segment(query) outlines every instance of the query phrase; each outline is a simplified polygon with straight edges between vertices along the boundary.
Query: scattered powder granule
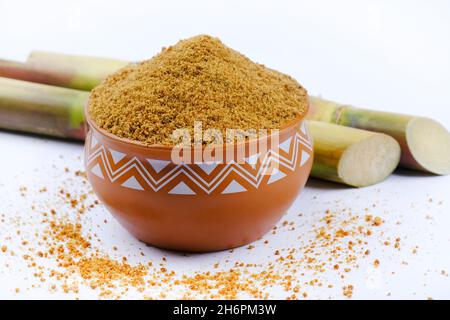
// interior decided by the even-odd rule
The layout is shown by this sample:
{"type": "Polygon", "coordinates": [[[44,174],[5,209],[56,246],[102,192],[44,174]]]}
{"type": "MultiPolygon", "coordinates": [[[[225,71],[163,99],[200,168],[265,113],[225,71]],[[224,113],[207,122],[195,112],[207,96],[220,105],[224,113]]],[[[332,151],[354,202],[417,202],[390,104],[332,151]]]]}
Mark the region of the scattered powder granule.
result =
{"type": "Polygon", "coordinates": [[[353,294],[353,289],[354,289],[353,285],[347,285],[349,286],[344,286],[343,289],[343,295],[347,297],[347,298],[351,298],[353,294]]]}
{"type": "Polygon", "coordinates": [[[373,221],[373,225],[376,226],[380,226],[383,222],[383,220],[379,217],[375,217],[375,219],[373,221]]]}
{"type": "Polygon", "coordinates": [[[400,243],[401,239],[400,238],[396,238],[395,240],[394,247],[395,248],[399,250],[400,248],[400,243]]]}
{"type": "Polygon", "coordinates": [[[278,129],[298,117],[306,114],[308,103],[307,92],[296,80],[286,75],[253,62],[242,54],[225,46],[219,39],[206,35],[199,35],[179,42],[173,46],[164,49],[151,59],[137,64],[131,64],[110,76],[92,91],[89,104],[89,114],[97,125],[115,135],[148,144],[173,145],[172,134],[175,129],[188,129],[193,140],[194,121],[201,121],[203,130],[216,129],[221,132],[222,138],[226,138],[226,129],[238,129],[242,130],[255,129],[278,129]]]}
{"type": "MultiPolygon", "coordinates": [[[[82,279],[88,283],[91,288],[100,290],[100,296],[107,297],[112,288],[118,285],[122,287],[133,287],[140,289],[145,285],[144,277],[147,273],[147,268],[142,265],[132,266],[123,261],[117,261],[102,253],[90,250],[91,244],[82,234],[82,228],[80,224],[64,223],[60,223],[53,221],[49,221],[49,227],[45,233],[47,241],[45,243],[47,247],[47,256],[57,261],[59,266],[65,269],[65,271],[53,271],[53,275],[57,278],[62,280],[70,278],[75,271],[82,279]]],[[[62,288],[66,292],[78,292],[78,286],[71,286],[64,282],[62,288]]]]}

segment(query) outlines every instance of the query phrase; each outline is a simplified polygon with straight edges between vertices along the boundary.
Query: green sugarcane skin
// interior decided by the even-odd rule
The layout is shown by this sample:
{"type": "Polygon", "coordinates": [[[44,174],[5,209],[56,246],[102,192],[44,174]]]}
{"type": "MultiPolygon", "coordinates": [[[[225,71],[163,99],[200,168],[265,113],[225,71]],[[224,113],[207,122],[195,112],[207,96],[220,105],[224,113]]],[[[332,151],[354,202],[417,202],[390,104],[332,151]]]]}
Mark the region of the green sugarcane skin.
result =
{"type": "Polygon", "coordinates": [[[317,157],[315,153],[315,156],[311,172],[311,176],[320,179],[322,179],[339,183],[343,183],[342,179],[338,176],[337,167],[337,165],[332,165],[325,163],[319,156],[319,160],[317,157]]]}
{"type": "Polygon", "coordinates": [[[4,78],[0,78],[0,127],[6,129],[17,131],[27,132],[80,140],[84,140],[84,120],[83,109],[89,95],[88,92],[51,86],[4,78]]]}
{"type": "Polygon", "coordinates": [[[33,51],[29,56],[26,64],[36,69],[48,72],[61,77],[66,80],[58,85],[70,88],[89,91],[99,84],[105,78],[109,75],[130,64],[130,62],[122,60],[74,55],[56,53],[39,51],[33,51]]]}
{"type": "Polygon", "coordinates": [[[312,122],[308,122],[308,127],[314,140],[314,161],[311,173],[312,176],[319,178],[323,178],[338,182],[342,182],[338,174],[337,168],[338,168],[340,158],[347,147],[347,144],[342,147],[342,140],[334,139],[331,141],[327,135],[327,132],[323,132],[320,127],[315,126],[312,122]]]}
{"type": "Polygon", "coordinates": [[[25,63],[14,61],[0,59],[0,77],[9,78],[45,84],[66,87],[70,85],[71,78],[61,72],[57,72],[53,71],[43,68],[33,66],[25,63]]]}

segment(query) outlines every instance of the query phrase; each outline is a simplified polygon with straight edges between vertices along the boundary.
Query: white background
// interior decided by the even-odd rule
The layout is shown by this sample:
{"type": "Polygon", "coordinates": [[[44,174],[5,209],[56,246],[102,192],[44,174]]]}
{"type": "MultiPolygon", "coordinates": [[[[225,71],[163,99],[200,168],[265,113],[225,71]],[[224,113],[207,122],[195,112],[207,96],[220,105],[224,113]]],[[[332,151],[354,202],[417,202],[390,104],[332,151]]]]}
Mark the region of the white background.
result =
{"type": "MultiPolygon", "coordinates": [[[[148,58],[157,53],[161,47],[175,43],[179,39],[202,33],[207,33],[221,38],[225,44],[242,52],[253,60],[292,75],[313,94],[319,94],[326,98],[359,106],[428,116],[437,119],[450,129],[450,1],[358,1],[354,0],[334,1],[136,1],[91,1],[15,1],[0,0],[0,58],[24,60],[30,51],[35,49],[112,57],[133,60],[148,58]]],[[[450,220],[449,177],[418,176],[402,171],[376,187],[359,190],[318,188],[315,183],[309,185],[292,210],[313,211],[321,208],[322,204],[334,199],[353,198],[350,204],[357,209],[376,199],[384,204],[383,211],[403,217],[402,232],[410,235],[411,247],[416,243],[425,243],[425,251],[430,254],[417,260],[408,271],[401,271],[398,279],[387,280],[381,289],[366,288],[363,272],[354,278],[361,283],[354,296],[361,298],[385,298],[387,292],[392,292],[394,298],[450,298],[450,284],[448,279],[439,275],[441,269],[450,271],[450,220]],[[420,205],[421,201],[425,203],[430,196],[444,201],[440,209],[420,205]],[[435,215],[435,222],[428,228],[419,228],[426,223],[421,220],[427,214],[435,215]],[[305,202],[315,195],[324,201],[314,207],[305,202]],[[411,210],[411,201],[418,201],[417,209],[411,210]]],[[[14,196],[19,184],[29,180],[35,169],[40,168],[44,172],[37,183],[46,182],[46,164],[55,162],[64,151],[68,156],[65,165],[76,168],[82,165],[77,157],[83,150],[79,145],[0,132],[0,172],[0,190],[5,198],[0,208],[14,216],[21,205],[22,198],[14,196]]],[[[13,289],[20,278],[0,273],[0,277],[6,280],[7,285],[0,287],[0,297],[14,297],[13,289]]],[[[318,291],[314,294],[316,298],[329,298],[329,293],[318,291]]],[[[23,292],[20,297],[35,297],[37,292],[23,292]]],[[[385,273],[397,267],[395,258],[385,273]]],[[[133,241],[127,234],[123,233],[124,241],[133,241]]],[[[215,259],[205,255],[201,260],[215,259]]],[[[86,293],[83,297],[93,297],[86,293]]]]}

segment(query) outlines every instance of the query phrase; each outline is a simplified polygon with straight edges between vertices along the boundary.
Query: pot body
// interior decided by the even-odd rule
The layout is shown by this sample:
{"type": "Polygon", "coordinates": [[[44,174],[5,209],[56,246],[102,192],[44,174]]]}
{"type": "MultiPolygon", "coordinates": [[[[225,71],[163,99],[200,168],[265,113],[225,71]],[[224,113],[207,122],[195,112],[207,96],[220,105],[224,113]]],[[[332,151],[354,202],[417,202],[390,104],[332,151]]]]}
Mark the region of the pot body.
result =
{"type": "Polygon", "coordinates": [[[97,196],[118,221],[137,238],[153,246],[169,249],[194,252],[200,252],[224,250],[244,245],[258,239],[271,229],[286,212],[306,183],[311,169],[313,158],[312,140],[302,120],[299,120],[279,132],[277,149],[269,147],[262,153],[245,148],[244,161],[216,162],[174,163],[172,155],[173,148],[165,147],[137,145],[111,135],[88,121],[88,130],[85,146],[85,161],[87,176],[97,196]]]}

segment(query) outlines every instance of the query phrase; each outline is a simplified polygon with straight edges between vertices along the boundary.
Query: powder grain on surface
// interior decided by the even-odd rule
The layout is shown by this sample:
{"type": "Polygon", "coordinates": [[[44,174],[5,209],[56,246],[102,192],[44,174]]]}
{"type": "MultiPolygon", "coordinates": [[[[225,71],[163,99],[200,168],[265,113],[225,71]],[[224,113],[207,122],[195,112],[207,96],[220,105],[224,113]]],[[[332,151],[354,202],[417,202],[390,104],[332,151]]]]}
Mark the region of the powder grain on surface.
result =
{"type": "Polygon", "coordinates": [[[241,54],[225,46],[219,39],[204,34],[178,42],[176,45],[164,49],[152,59],[128,66],[107,78],[104,82],[94,89],[91,95],[89,109],[90,117],[102,128],[115,135],[148,144],[174,145],[171,136],[175,129],[188,129],[193,138],[194,121],[202,121],[202,130],[211,129],[219,129],[225,139],[226,129],[277,129],[307,112],[307,91],[291,77],[253,62],[241,54]]]}

